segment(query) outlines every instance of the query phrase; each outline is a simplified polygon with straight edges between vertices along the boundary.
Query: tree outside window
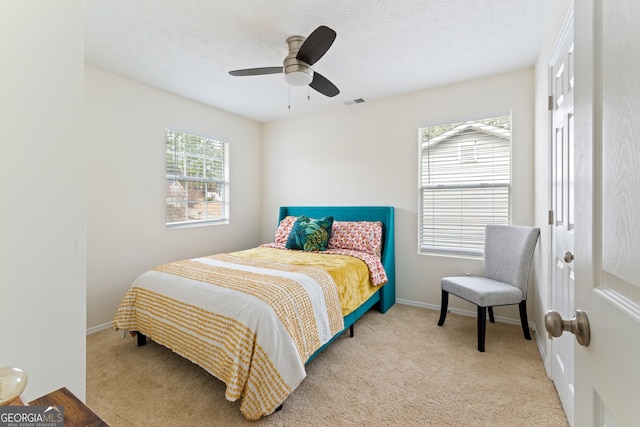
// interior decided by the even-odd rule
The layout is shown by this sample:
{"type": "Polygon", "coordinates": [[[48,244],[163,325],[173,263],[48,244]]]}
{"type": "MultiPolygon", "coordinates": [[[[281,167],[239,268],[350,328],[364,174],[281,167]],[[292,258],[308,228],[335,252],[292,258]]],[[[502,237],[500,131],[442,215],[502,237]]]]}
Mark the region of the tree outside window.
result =
{"type": "Polygon", "coordinates": [[[167,226],[209,222],[218,223],[227,223],[229,219],[229,153],[228,142],[166,129],[165,147],[166,181],[166,222],[167,226]]]}

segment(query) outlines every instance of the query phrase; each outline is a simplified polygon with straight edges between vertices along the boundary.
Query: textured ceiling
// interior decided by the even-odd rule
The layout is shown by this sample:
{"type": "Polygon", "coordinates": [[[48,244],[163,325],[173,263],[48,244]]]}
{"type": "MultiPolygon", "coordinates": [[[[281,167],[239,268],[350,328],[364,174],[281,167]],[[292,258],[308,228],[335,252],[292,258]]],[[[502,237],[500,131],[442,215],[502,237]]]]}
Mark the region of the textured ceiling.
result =
{"type": "Polygon", "coordinates": [[[358,97],[369,101],[529,67],[533,65],[546,30],[552,0],[233,0],[84,0],[85,26],[85,60],[88,64],[232,113],[261,122],[265,122],[331,107],[353,108],[344,105],[358,97]],[[321,24],[337,31],[337,38],[328,52],[313,67],[342,90],[335,98],[329,98],[305,87],[289,87],[280,74],[248,77],[232,77],[227,72],[235,69],[281,65],[287,51],[285,39],[292,35],[306,36],[321,24]]]}

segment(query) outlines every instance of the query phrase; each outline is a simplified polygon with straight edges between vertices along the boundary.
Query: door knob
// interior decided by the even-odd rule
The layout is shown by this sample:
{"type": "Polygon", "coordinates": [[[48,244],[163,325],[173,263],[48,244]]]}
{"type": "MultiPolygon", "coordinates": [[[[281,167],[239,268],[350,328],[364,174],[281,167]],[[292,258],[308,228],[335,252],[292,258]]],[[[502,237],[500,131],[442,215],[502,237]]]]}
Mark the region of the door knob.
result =
{"type": "Polygon", "coordinates": [[[574,255],[569,251],[565,251],[563,255],[563,259],[565,263],[569,263],[573,261],[574,257],[574,255]]]}
{"type": "Polygon", "coordinates": [[[575,316],[570,320],[563,320],[560,314],[555,311],[551,310],[546,312],[544,319],[545,321],[545,328],[551,337],[560,337],[565,330],[574,334],[579,344],[584,346],[588,346],[590,341],[590,328],[587,315],[584,311],[576,310],[575,316]]]}

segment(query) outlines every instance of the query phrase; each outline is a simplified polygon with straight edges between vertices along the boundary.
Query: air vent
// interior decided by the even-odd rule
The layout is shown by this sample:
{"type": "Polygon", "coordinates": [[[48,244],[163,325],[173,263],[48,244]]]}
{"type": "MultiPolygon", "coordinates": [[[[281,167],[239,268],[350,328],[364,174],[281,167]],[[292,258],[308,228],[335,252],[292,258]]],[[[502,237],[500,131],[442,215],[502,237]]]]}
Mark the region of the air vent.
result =
{"type": "Polygon", "coordinates": [[[351,105],[363,103],[365,102],[365,99],[361,98],[358,98],[353,100],[347,101],[346,100],[345,105],[351,105]]]}

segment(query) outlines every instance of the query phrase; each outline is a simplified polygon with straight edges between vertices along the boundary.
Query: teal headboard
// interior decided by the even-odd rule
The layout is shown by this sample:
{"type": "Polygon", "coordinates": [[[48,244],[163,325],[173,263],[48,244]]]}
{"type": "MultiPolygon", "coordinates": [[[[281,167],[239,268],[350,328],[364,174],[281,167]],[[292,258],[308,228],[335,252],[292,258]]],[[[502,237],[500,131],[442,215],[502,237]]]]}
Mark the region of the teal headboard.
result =
{"type": "Polygon", "coordinates": [[[394,208],[389,206],[280,206],[279,221],[290,215],[296,216],[305,215],[309,217],[316,218],[326,216],[333,216],[334,220],[343,221],[381,221],[383,228],[383,237],[381,259],[389,281],[381,290],[380,311],[384,313],[395,303],[395,258],[394,235],[394,208]]]}

